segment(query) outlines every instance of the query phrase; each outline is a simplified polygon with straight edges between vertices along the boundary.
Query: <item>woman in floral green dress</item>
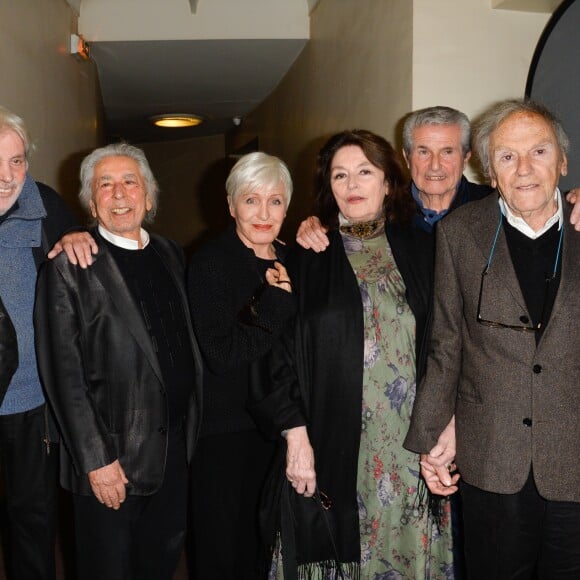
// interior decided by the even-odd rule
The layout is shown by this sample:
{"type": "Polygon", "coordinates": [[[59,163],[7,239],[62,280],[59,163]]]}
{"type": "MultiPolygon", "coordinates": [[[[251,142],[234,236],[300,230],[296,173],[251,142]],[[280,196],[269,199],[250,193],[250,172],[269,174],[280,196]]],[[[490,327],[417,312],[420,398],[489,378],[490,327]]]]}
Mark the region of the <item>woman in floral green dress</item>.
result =
{"type": "Polygon", "coordinates": [[[400,580],[449,579],[453,577],[449,506],[435,522],[420,491],[419,457],[402,447],[410,419],[418,373],[422,371],[429,312],[432,262],[427,234],[412,227],[413,206],[397,156],[388,142],[369,131],[347,131],[330,138],[318,157],[318,215],[328,230],[330,245],[323,254],[299,250],[287,266],[300,304],[296,322],[271,353],[267,386],[258,396],[254,411],[260,422],[274,434],[284,433],[287,443],[269,479],[263,516],[273,557],[270,573],[272,578],[400,580]]]}

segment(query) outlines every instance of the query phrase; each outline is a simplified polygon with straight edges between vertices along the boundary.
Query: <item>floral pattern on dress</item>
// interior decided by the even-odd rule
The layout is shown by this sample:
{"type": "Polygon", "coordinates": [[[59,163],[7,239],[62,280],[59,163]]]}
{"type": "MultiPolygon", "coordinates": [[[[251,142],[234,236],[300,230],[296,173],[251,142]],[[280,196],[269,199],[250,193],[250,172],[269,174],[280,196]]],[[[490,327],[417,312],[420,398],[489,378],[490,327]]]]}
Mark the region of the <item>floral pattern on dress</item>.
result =
{"type": "Polygon", "coordinates": [[[385,236],[362,240],[342,235],[346,252],[359,284],[364,314],[364,363],[361,440],[360,444],[357,482],[361,545],[361,580],[453,580],[450,508],[446,501],[440,528],[432,519],[427,510],[418,506],[419,456],[403,448],[403,441],[408,428],[416,391],[415,360],[415,320],[405,297],[406,289],[385,236]]]}

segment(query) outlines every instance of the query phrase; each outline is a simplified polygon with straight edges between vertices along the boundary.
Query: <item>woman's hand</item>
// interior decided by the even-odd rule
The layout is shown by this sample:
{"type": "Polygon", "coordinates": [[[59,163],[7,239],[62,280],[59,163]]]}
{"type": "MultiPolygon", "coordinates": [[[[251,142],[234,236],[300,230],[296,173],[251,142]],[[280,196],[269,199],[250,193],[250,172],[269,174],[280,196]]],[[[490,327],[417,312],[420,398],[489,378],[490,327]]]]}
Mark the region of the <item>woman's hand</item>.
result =
{"type": "Polygon", "coordinates": [[[265,275],[267,281],[269,285],[277,287],[291,293],[292,291],[291,281],[287,272],[286,268],[279,262],[275,262],[274,267],[272,268],[268,268],[265,275]]]}
{"type": "Polygon", "coordinates": [[[287,446],[287,453],[286,476],[289,481],[297,493],[302,494],[306,497],[312,497],[316,489],[316,475],[314,467],[314,456],[305,425],[288,430],[286,434],[287,446]]]}

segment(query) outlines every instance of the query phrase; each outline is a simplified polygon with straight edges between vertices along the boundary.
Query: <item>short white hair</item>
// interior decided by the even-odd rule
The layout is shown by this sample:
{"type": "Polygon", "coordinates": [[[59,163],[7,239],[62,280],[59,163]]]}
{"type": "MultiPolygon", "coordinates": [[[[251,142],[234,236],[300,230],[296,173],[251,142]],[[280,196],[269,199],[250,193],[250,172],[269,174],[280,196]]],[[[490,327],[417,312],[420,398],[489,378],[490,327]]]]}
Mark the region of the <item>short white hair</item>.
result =
{"type": "Polygon", "coordinates": [[[28,132],[24,121],[21,117],[4,107],[0,105],[0,132],[11,130],[17,134],[21,139],[24,145],[26,159],[28,162],[28,158],[31,148],[31,146],[28,132]]]}
{"type": "Polygon", "coordinates": [[[276,157],[262,152],[252,152],[241,157],[236,163],[230,172],[225,184],[228,197],[233,204],[238,196],[250,190],[275,188],[279,183],[283,185],[286,208],[289,205],[293,190],[293,185],[289,170],[283,161],[276,157]]]}
{"type": "Polygon", "coordinates": [[[510,116],[519,113],[525,113],[539,116],[550,126],[556,138],[556,141],[562,155],[567,156],[570,142],[560,120],[543,104],[529,99],[508,99],[495,104],[486,111],[479,119],[475,126],[474,135],[474,147],[484,175],[487,179],[491,179],[492,173],[490,144],[492,135],[499,126],[510,116]]]}

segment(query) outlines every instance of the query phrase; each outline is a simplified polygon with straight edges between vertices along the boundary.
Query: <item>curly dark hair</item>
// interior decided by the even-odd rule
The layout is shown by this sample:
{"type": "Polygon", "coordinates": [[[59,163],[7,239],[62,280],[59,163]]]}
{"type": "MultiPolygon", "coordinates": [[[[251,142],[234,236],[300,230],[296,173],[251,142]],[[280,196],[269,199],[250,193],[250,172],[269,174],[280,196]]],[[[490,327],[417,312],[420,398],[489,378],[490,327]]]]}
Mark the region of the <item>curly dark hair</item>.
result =
{"type": "Polygon", "coordinates": [[[315,201],[317,215],[324,226],[330,229],[336,229],[338,225],[338,219],[339,209],[333,194],[330,181],[332,160],[339,149],[346,146],[358,146],[372,165],[382,170],[389,185],[389,193],[385,198],[383,205],[385,220],[392,223],[408,223],[412,218],[415,212],[415,204],[409,192],[408,183],[400,161],[394,149],[389,142],[382,137],[370,131],[357,129],[344,131],[331,137],[321,149],[317,157],[316,187],[317,191],[315,201]]]}

